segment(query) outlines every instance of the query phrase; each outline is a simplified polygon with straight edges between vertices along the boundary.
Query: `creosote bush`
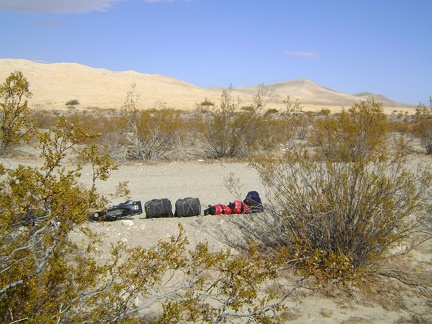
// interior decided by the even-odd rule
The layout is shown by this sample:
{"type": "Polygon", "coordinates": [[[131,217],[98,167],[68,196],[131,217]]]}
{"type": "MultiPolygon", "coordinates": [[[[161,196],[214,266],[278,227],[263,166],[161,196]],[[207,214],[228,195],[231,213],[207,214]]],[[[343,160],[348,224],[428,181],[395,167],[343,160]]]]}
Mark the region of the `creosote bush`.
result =
{"type": "Polygon", "coordinates": [[[31,97],[31,93],[29,89],[29,83],[22,73],[18,71],[15,71],[8,76],[3,84],[0,85],[0,155],[4,154],[24,142],[29,138],[31,129],[29,119],[29,111],[27,99],[31,97]]]}
{"type": "Polygon", "coordinates": [[[232,87],[223,90],[221,96],[220,105],[217,107],[212,106],[213,110],[208,113],[205,117],[205,126],[202,130],[202,136],[205,142],[204,155],[209,158],[217,159],[224,158],[243,158],[248,156],[252,153],[263,148],[268,148],[271,139],[269,129],[270,124],[265,122],[271,117],[268,115],[264,116],[263,111],[272,96],[272,90],[261,84],[258,88],[256,95],[254,96],[252,105],[246,107],[240,108],[240,101],[233,98],[232,91],[232,87]]]}
{"type": "MultiPolygon", "coordinates": [[[[144,322],[152,306],[159,303],[161,311],[153,316],[152,323],[224,323],[238,318],[265,323],[280,323],[277,313],[284,309],[282,302],[289,297],[297,285],[279,294],[266,289],[279,275],[279,269],[285,263],[282,258],[271,260],[264,257],[252,243],[246,254],[234,255],[229,251],[211,252],[207,244],[201,243],[193,250],[189,250],[183,228],[179,225],[179,234],[168,241],[161,241],[153,248],[128,247],[120,243],[111,247],[109,260],[102,260],[99,255],[99,236],[92,232],[87,225],[88,215],[93,209],[106,208],[109,199],[97,193],[97,182],[106,180],[119,166],[112,161],[109,155],[101,153],[93,141],[98,135],[90,133],[75,120],[60,116],[55,127],[39,130],[34,143],[40,154],[42,166],[38,167],[19,165],[12,169],[0,164],[0,274],[0,322],[62,323],[109,322],[144,322]],[[80,183],[81,167],[79,162],[91,164],[92,183],[89,189],[80,183]],[[81,233],[85,238],[81,241],[74,240],[74,233],[81,233]],[[73,157],[77,157],[73,164],[68,160],[73,157]]],[[[126,185],[121,183],[113,196],[127,198],[128,192],[126,185]]]]}
{"type": "Polygon", "coordinates": [[[259,85],[250,105],[241,107],[239,102],[232,97],[232,87],[223,91],[219,106],[206,99],[193,112],[188,112],[171,109],[150,109],[142,110],[135,108],[139,97],[136,86],[132,85],[123,106],[118,111],[106,110],[96,110],[89,114],[87,110],[81,111],[33,111],[32,116],[35,120],[35,127],[41,129],[50,129],[63,114],[90,132],[102,135],[87,141],[99,145],[100,149],[111,155],[116,161],[135,160],[149,161],[178,158],[202,157],[212,159],[235,159],[248,158],[257,152],[268,151],[284,147],[293,139],[304,140],[310,128],[311,118],[302,112],[299,100],[291,101],[288,95],[284,101],[285,109],[279,113],[276,109],[266,109],[267,104],[273,99],[272,90],[263,85],[259,85]]]}
{"type": "Polygon", "coordinates": [[[127,145],[126,153],[127,159],[138,160],[156,160],[164,158],[167,153],[175,148],[179,142],[178,137],[181,132],[179,112],[170,109],[156,110],[139,110],[135,107],[139,97],[134,84],[128,94],[124,104],[121,110],[121,115],[126,121],[125,126],[123,131],[127,145]]]}
{"type": "Polygon", "coordinates": [[[414,117],[414,123],[412,127],[412,132],[415,136],[419,138],[423,147],[428,155],[432,153],[432,110],[423,105],[419,105],[416,110],[414,117]]]}
{"type": "Polygon", "coordinates": [[[373,98],[369,98],[366,100],[354,105],[348,111],[344,110],[337,116],[326,115],[323,119],[318,119],[314,126],[314,132],[311,132],[310,141],[311,144],[317,146],[324,159],[330,159],[343,162],[353,162],[368,159],[373,155],[379,155],[386,145],[388,123],[387,122],[387,117],[384,113],[381,104],[375,102],[373,98]]]}
{"type": "Polygon", "coordinates": [[[68,107],[74,108],[76,106],[80,104],[79,100],[75,99],[73,99],[68,101],[64,104],[68,107]]]}
{"type": "MultiPolygon", "coordinates": [[[[90,189],[84,188],[77,180],[80,176],[80,165],[69,169],[64,166],[64,161],[71,150],[76,150],[79,155],[79,147],[91,134],[69,122],[65,118],[61,118],[55,129],[43,132],[38,135],[40,154],[44,164],[40,168],[20,165],[13,169],[7,169],[1,164],[0,237],[2,244],[0,250],[0,307],[1,321],[6,322],[29,320],[36,322],[45,322],[62,321],[65,317],[73,318],[72,314],[82,301],[82,292],[88,287],[94,287],[98,278],[93,274],[94,262],[67,237],[72,230],[78,230],[87,219],[89,209],[101,207],[106,203],[105,199],[97,194],[94,186],[90,189]]],[[[99,164],[98,160],[93,158],[94,181],[103,178],[110,168],[110,164],[99,164]]],[[[87,154],[88,158],[99,153],[95,150],[87,154]]]]}
{"type": "MultiPolygon", "coordinates": [[[[154,315],[153,323],[211,323],[222,323],[234,318],[246,318],[269,323],[278,322],[277,312],[283,309],[282,301],[293,292],[288,290],[284,294],[264,293],[266,285],[278,278],[280,268],[284,263],[283,259],[271,260],[264,258],[252,244],[247,254],[237,256],[228,251],[212,253],[206,244],[200,243],[194,250],[189,250],[187,239],[181,226],[178,235],[167,241],[160,241],[154,248],[128,247],[120,243],[112,247],[108,261],[101,260],[97,251],[99,237],[86,226],[87,218],[92,209],[105,207],[108,201],[97,193],[97,182],[108,178],[110,173],[118,167],[107,155],[100,154],[95,144],[85,145],[87,140],[94,136],[63,116],[54,129],[42,131],[38,136],[40,153],[44,164],[40,167],[19,166],[14,169],[7,169],[0,163],[0,238],[2,242],[0,249],[0,320],[4,322],[29,321],[40,323],[61,322],[123,322],[133,319],[137,320],[155,304],[160,304],[161,313],[154,315]],[[79,183],[81,164],[71,168],[66,162],[72,151],[92,167],[92,184],[89,189],[79,183]],[[71,233],[82,232],[87,238],[81,242],[72,239],[71,233]]],[[[120,184],[117,194],[122,197],[128,194],[125,185],[120,184]]]]}
{"type": "Polygon", "coordinates": [[[353,107],[349,112],[328,120],[318,126],[321,137],[316,148],[293,147],[281,156],[272,155],[258,158],[253,162],[269,192],[272,204],[273,228],[263,235],[263,248],[277,251],[282,250],[301,273],[315,278],[321,283],[348,281],[360,282],[359,278],[376,272],[381,262],[386,259],[390,250],[418,231],[427,214],[431,193],[431,172],[429,167],[422,165],[412,165],[399,151],[390,153],[384,146],[386,123],[381,111],[372,100],[353,107]]]}

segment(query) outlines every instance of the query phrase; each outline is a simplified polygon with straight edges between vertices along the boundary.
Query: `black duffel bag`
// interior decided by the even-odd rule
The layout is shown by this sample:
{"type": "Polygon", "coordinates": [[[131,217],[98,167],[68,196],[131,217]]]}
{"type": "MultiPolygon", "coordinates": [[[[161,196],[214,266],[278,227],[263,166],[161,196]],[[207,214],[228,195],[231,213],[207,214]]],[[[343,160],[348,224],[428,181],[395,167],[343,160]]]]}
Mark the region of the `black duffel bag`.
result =
{"type": "Polygon", "coordinates": [[[163,198],[159,199],[153,199],[149,201],[147,201],[144,205],[146,216],[148,218],[168,217],[172,217],[173,215],[172,209],[172,205],[170,200],[166,198],[163,198]]]}
{"type": "Polygon", "coordinates": [[[141,214],[143,211],[141,201],[136,201],[131,200],[121,203],[105,210],[101,210],[97,211],[90,216],[90,220],[95,221],[114,221],[128,216],[132,216],[137,214],[141,214]]]}
{"type": "Polygon", "coordinates": [[[175,216],[178,217],[197,216],[201,214],[201,206],[199,198],[196,198],[188,197],[186,198],[178,199],[175,204],[175,216]]]}

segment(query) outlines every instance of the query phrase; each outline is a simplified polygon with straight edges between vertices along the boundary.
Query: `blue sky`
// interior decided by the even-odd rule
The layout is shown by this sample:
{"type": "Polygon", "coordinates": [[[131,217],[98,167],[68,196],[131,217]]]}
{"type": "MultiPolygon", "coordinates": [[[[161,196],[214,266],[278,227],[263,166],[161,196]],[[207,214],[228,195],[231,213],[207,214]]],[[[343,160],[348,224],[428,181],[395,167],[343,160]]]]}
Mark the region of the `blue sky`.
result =
{"type": "Polygon", "coordinates": [[[0,58],[17,58],[49,63],[71,62],[118,71],[132,70],[142,73],[157,73],[183,80],[200,87],[221,86],[241,87],[289,81],[298,78],[307,78],[323,86],[342,92],[352,94],[365,91],[384,95],[397,102],[415,104],[421,102],[427,105],[432,94],[432,0],[151,0],[0,0],[0,58]]]}

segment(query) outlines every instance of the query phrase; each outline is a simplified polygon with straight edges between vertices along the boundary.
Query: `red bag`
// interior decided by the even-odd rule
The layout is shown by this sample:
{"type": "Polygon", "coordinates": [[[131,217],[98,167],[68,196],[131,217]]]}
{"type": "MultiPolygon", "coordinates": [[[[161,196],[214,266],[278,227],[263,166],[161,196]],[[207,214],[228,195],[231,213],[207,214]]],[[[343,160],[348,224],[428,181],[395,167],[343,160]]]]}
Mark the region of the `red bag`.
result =
{"type": "Polygon", "coordinates": [[[222,205],[223,207],[223,214],[231,214],[233,213],[232,209],[228,206],[226,205],[222,205]]]}
{"type": "Polygon", "coordinates": [[[239,200],[235,200],[234,202],[230,204],[232,207],[232,209],[235,214],[239,214],[243,213],[243,203],[239,200]]]}
{"type": "Polygon", "coordinates": [[[243,214],[249,214],[251,211],[251,207],[248,205],[244,203],[242,203],[243,210],[243,214]]]}
{"type": "Polygon", "coordinates": [[[232,210],[229,206],[221,204],[217,204],[213,206],[212,207],[210,213],[212,215],[230,214],[232,214],[232,210]]]}

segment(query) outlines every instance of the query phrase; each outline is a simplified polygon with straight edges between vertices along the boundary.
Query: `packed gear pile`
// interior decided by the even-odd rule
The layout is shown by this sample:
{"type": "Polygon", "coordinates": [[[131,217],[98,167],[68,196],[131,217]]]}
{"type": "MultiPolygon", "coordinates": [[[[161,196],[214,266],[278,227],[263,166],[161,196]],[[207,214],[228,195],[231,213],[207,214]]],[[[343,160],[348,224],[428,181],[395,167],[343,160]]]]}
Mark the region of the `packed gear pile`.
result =
{"type": "MultiPolygon", "coordinates": [[[[172,211],[172,203],[168,198],[152,199],[144,203],[144,210],[147,218],[174,217],[180,217],[201,216],[201,204],[199,198],[189,197],[177,199],[175,206],[175,212],[172,211]]],[[[243,201],[235,200],[227,204],[221,204],[209,205],[204,211],[204,215],[240,214],[246,214],[263,212],[263,206],[258,191],[249,191],[243,201]]],[[[97,221],[115,221],[126,217],[144,213],[143,212],[141,201],[136,201],[131,200],[111,207],[106,210],[97,211],[90,216],[90,220],[97,221]]]]}

